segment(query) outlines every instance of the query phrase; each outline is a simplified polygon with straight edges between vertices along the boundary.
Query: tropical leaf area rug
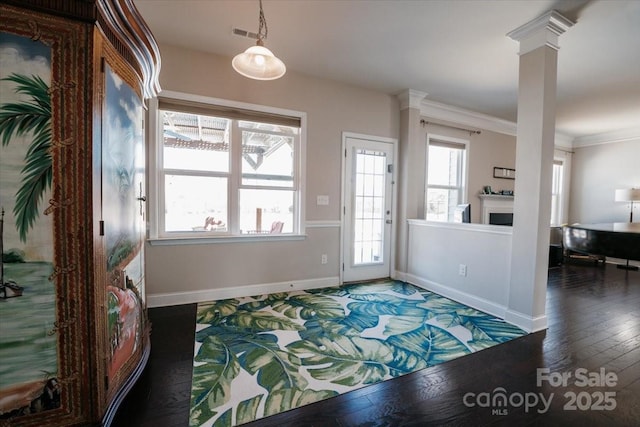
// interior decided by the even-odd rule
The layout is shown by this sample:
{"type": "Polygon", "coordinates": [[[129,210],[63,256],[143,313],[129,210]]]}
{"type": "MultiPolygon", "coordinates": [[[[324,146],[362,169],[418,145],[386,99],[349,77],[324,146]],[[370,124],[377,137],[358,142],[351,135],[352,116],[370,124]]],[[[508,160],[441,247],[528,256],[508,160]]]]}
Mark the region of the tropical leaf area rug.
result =
{"type": "Polygon", "coordinates": [[[499,319],[423,289],[398,281],[371,282],[338,287],[229,299],[198,304],[190,416],[190,426],[232,426],[252,421],[457,358],[523,335],[524,331],[499,319]]]}

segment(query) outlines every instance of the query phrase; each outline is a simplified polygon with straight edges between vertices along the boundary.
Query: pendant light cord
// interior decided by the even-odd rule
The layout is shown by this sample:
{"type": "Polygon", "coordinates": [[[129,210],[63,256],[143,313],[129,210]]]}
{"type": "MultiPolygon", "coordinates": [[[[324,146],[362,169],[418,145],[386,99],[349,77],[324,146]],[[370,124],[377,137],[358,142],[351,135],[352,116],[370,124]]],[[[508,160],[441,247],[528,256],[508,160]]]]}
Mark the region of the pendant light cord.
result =
{"type": "Polygon", "coordinates": [[[259,0],[260,9],[259,16],[259,21],[258,40],[258,44],[262,45],[263,40],[267,38],[267,36],[268,30],[266,21],[263,10],[262,1],[263,0],[259,0]]]}

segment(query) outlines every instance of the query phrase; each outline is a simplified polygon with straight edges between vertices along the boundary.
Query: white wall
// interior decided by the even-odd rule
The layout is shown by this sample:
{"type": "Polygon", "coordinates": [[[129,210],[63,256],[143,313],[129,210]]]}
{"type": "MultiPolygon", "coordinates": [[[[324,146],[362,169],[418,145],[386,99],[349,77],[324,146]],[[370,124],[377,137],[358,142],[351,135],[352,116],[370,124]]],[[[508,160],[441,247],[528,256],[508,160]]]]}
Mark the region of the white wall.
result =
{"type": "MultiPolygon", "coordinates": [[[[629,222],[629,204],[614,201],[615,190],[623,188],[640,188],[640,138],[623,142],[616,142],[575,148],[572,160],[572,174],[570,196],[569,223],[592,223],[629,222]]],[[[634,222],[640,222],[640,207],[637,203],[634,215],[634,222]]]]}
{"type": "Polygon", "coordinates": [[[409,258],[406,279],[411,282],[440,294],[504,319],[508,307],[511,257],[511,227],[475,224],[438,223],[418,220],[409,220],[409,258]],[[466,276],[459,275],[461,263],[466,266],[466,276]]]}
{"type": "Polygon", "coordinates": [[[238,295],[244,292],[239,288],[249,285],[290,283],[296,287],[325,283],[325,279],[330,278],[336,282],[339,275],[340,219],[341,147],[343,130],[382,137],[397,138],[399,131],[399,104],[396,97],[356,87],[313,78],[290,72],[279,80],[268,82],[251,80],[237,74],[231,67],[231,59],[168,45],[161,45],[162,65],[160,80],[162,89],[307,112],[306,198],[305,202],[306,220],[317,227],[307,229],[305,240],[251,243],[222,243],[175,246],[146,245],[146,282],[150,305],[163,304],[215,297],[215,290],[238,289],[238,295]],[[329,195],[329,206],[316,206],[316,195],[329,195]],[[322,253],[330,255],[327,265],[320,264],[322,253]],[[181,299],[181,293],[189,297],[181,299]]]}

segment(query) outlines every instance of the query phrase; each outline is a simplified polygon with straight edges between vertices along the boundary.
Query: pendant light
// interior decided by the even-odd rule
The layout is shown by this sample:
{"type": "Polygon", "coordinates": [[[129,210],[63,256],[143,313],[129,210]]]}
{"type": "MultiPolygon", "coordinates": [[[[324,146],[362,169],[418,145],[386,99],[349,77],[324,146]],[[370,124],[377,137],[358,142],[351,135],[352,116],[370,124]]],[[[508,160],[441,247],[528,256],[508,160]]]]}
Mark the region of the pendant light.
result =
{"type": "Polygon", "coordinates": [[[262,6],[262,0],[259,3],[260,7],[259,22],[258,38],[255,46],[250,47],[244,52],[235,56],[232,61],[233,68],[240,74],[251,79],[262,80],[272,80],[280,78],[285,74],[286,70],[285,64],[268,49],[264,45],[264,39],[266,39],[268,30],[262,6]]]}

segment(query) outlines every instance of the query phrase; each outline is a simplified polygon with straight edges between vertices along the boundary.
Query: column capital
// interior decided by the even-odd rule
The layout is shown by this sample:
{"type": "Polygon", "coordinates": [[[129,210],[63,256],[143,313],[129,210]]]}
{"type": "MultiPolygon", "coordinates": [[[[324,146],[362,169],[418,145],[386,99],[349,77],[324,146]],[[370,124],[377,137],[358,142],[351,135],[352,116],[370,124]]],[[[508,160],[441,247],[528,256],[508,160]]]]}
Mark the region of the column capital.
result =
{"type": "Polygon", "coordinates": [[[540,47],[546,46],[559,50],[558,37],[574,25],[574,22],[565,17],[555,10],[551,10],[543,15],[523,25],[508,33],[507,36],[516,41],[520,42],[520,55],[527,53],[540,47]]]}
{"type": "Polygon", "coordinates": [[[428,95],[428,93],[412,89],[408,89],[398,94],[397,97],[400,102],[400,109],[403,110],[407,108],[415,108],[420,109],[422,100],[428,95]]]}

